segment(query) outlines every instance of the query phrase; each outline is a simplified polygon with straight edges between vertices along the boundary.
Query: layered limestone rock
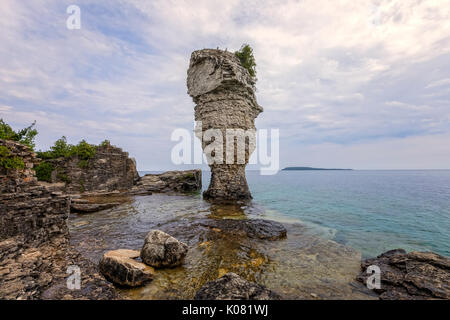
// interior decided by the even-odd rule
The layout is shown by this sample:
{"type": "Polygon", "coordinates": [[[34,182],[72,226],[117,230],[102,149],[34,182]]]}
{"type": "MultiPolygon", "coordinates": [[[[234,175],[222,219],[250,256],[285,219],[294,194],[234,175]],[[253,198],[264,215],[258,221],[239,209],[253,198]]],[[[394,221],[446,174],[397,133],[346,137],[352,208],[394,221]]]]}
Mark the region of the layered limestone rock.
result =
{"type": "MultiPolygon", "coordinates": [[[[63,158],[48,160],[55,168],[52,174],[52,182],[62,184],[61,189],[68,193],[79,193],[95,191],[103,191],[128,190],[132,188],[139,178],[134,157],[130,158],[128,153],[119,148],[108,144],[96,146],[96,151],[94,157],[82,165],[77,157],[63,158]]],[[[55,187],[54,183],[47,187],[55,187]]]]}
{"type": "Polygon", "coordinates": [[[118,285],[132,287],[139,286],[151,280],[154,274],[154,269],[136,260],[134,260],[140,256],[140,252],[135,250],[120,249],[106,252],[99,263],[99,270],[108,280],[118,285]]]}
{"type": "Polygon", "coordinates": [[[174,171],[170,171],[159,174],[147,174],[139,179],[136,184],[131,190],[130,193],[136,195],[141,195],[152,194],[152,192],[175,192],[186,193],[199,191],[202,187],[202,176],[201,170],[196,170],[174,171]]]}
{"type": "Polygon", "coordinates": [[[255,126],[253,121],[264,110],[258,105],[254,92],[254,80],[233,53],[221,50],[206,49],[192,52],[187,77],[188,94],[192,97],[195,104],[196,135],[202,138],[202,147],[207,157],[211,172],[211,180],[208,190],[204,192],[204,197],[208,199],[223,200],[231,200],[250,199],[251,195],[247,183],[245,175],[245,168],[251,154],[255,147],[255,140],[246,136],[246,132],[254,135],[255,126]],[[220,143],[217,139],[208,137],[208,129],[219,130],[222,135],[222,150],[218,149],[208,154],[208,146],[212,143],[220,143]],[[235,131],[237,136],[244,139],[243,157],[238,155],[240,151],[237,147],[239,138],[227,136],[227,129],[243,130],[235,131]],[[223,161],[213,161],[221,158],[223,161]],[[231,148],[227,148],[227,141],[231,148]]]}
{"type": "Polygon", "coordinates": [[[7,147],[9,155],[19,158],[24,164],[24,168],[14,169],[6,169],[0,166],[0,299],[112,299],[116,297],[114,289],[105,279],[96,272],[96,267],[80,255],[74,248],[69,245],[69,233],[67,225],[70,201],[68,197],[48,190],[38,184],[32,168],[36,162],[35,154],[27,147],[16,142],[0,140],[0,146],[7,147]],[[70,290],[67,286],[66,280],[68,267],[72,265],[78,267],[81,273],[81,290],[70,290]]]}
{"type": "Polygon", "coordinates": [[[367,283],[368,279],[373,273],[367,271],[368,266],[376,266],[380,268],[381,287],[373,290],[381,295],[378,297],[383,300],[397,300],[450,299],[450,258],[442,256],[432,252],[413,252],[407,253],[402,249],[395,249],[384,253],[375,258],[363,261],[362,266],[363,271],[360,274],[357,279],[363,283],[367,283]]]}

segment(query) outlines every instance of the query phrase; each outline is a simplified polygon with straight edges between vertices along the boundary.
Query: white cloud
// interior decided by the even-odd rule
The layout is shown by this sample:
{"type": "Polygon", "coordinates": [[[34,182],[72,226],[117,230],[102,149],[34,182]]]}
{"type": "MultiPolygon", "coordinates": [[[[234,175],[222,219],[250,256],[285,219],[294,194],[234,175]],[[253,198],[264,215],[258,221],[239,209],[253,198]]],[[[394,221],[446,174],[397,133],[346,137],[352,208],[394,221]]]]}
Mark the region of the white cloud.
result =
{"type": "MultiPolygon", "coordinates": [[[[36,119],[40,130],[39,144],[45,146],[62,134],[97,140],[104,136],[114,136],[124,143],[123,148],[134,148],[138,160],[149,161],[146,150],[167,144],[172,129],[180,126],[190,129],[193,116],[193,103],[186,93],[186,72],[191,51],[207,47],[236,49],[246,41],[253,46],[258,65],[258,100],[265,110],[256,121],[259,127],[279,127],[285,148],[291,151],[296,143],[312,145],[334,143],[343,147],[370,140],[387,141],[401,137],[450,132],[450,100],[448,64],[450,60],[450,4],[447,0],[425,1],[327,1],[323,0],[285,1],[150,1],[132,0],[98,1],[80,0],[82,29],[69,31],[65,28],[66,4],[55,0],[35,1],[25,4],[19,1],[3,0],[0,15],[0,85],[2,89],[0,100],[0,113],[17,126],[36,119]],[[142,148],[137,147],[137,141],[146,141],[142,148]]],[[[141,164],[141,168],[154,167],[155,162],[161,165],[168,159],[162,157],[141,164]]]]}

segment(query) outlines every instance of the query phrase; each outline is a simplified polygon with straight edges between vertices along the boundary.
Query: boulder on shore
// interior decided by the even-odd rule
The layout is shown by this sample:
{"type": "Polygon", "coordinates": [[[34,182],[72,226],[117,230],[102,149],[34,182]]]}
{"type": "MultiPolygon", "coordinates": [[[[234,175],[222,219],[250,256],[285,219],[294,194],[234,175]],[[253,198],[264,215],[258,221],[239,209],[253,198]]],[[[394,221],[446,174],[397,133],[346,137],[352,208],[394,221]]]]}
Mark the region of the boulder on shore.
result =
{"type": "Polygon", "coordinates": [[[381,273],[381,288],[373,290],[380,294],[379,298],[385,300],[406,300],[429,299],[450,299],[450,258],[442,256],[432,252],[413,252],[407,253],[402,249],[394,249],[386,252],[375,258],[365,260],[362,264],[362,271],[356,280],[367,284],[367,278],[372,274],[367,272],[367,268],[372,265],[379,266],[381,273]]]}
{"type": "Polygon", "coordinates": [[[108,251],[103,256],[99,264],[99,269],[106,279],[118,285],[132,287],[139,286],[151,280],[154,274],[154,269],[142,263],[135,260],[140,255],[139,251],[124,249],[120,249],[118,250],[108,251]]]}
{"type": "Polygon", "coordinates": [[[173,267],[180,265],[187,253],[188,249],[187,245],[171,236],[170,235],[159,230],[152,230],[147,235],[141,251],[141,259],[146,264],[156,268],[173,267]]]}
{"type": "Polygon", "coordinates": [[[281,298],[278,294],[270,290],[263,286],[246,280],[234,273],[228,273],[218,279],[207,283],[198,290],[194,298],[196,300],[280,300],[281,298]]]}

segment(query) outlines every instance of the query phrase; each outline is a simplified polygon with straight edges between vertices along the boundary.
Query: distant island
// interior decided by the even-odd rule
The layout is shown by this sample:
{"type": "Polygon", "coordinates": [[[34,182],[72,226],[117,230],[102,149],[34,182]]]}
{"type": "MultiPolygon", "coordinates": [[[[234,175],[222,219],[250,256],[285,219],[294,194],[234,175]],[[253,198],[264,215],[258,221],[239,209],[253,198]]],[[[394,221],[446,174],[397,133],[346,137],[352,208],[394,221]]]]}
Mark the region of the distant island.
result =
{"type": "Polygon", "coordinates": [[[286,171],[300,171],[317,170],[354,170],[352,169],[346,169],[330,168],[332,169],[321,168],[303,167],[287,167],[281,170],[286,171]]]}

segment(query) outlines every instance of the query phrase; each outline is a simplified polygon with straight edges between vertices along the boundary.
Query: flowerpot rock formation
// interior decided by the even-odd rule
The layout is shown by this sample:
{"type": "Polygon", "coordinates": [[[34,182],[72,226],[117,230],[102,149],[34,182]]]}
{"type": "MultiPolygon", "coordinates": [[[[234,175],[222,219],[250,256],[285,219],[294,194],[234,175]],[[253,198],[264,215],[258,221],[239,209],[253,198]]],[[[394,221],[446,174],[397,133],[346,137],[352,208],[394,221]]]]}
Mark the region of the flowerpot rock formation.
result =
{"type": "Polygon", "coordinates": [[[240,200],[251,199],[251,194],[248,187],[245,175],[245,168],[251,154],[254,150],[256,142],[246,134],[255,134],[254,119],[264,110],[258,105],[254,92],[254,80],[233,53],[217,49],[205,49],[192,52],[187,77],[188,94],[192,97],[195,104],[196,136],[202,139],[202,146],[211,169],[211,180],[208,190],[204,192],[204,199],[221,200],[240,200]],[[208,136],[209,128],[222,134],[222,144],[213,132],[214,137],[208,136]],[[212,143],[223,147],[209,153],[212,143]],[[227,129],[234,129],[236,136],[232,137],[228,134],[227,129]],[[243,138],[244,148],[239,148],[239,138],[243,138]],[[230,145],[227,151],[227,139],[230,145]],[[218,157],[223,160],[217,162],[218,157]]]}

